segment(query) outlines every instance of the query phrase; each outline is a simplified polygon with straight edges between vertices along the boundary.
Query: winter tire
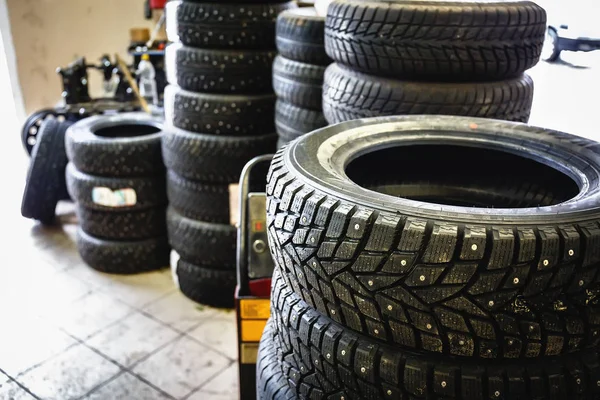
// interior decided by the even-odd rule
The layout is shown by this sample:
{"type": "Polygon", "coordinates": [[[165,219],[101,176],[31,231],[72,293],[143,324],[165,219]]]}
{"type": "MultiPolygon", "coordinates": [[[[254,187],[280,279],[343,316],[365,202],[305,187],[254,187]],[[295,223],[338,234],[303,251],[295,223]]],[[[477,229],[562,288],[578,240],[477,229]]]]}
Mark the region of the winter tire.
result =
{"type": "Polygon", "coordinates": [[[333,59],[350,67],[370,74],[400,78],[416,78],[462,80],[497,80],[520,76],[523,72],[537,64],[543,47],[546,25],[546,11],[532,1],[459,1],[445,2],[421,0],[371,1],[336,0],[329,6],[325,30],[325,44],[328,55],[333,59]]]}
{"type": "Polygon", "coordinates": [[[70,160],[78,170],[92,175],[112,177],[132,177],[152,175],[164,172],[161,151],[162,122],[155,118],[143,113],[125,113],[109,116],[104,115],[87,118],[76,123],[68,130],[66,137],[67,154],[70,160]]]}
{"type": "Polygon", "coordinates": [[[456,356],[493,358],[536,357],[566,354],[598,343],[598,307],[592,304],[599,289],[600,244],[600,144],[563,133],[507,122],[471,118],[418,116],[381,118],[349,122],[325,128],[295,140],[275,156],[268,177],[268,230],[273,259],[294,292],[323,314],[349,328],[380,340],[456,356]]]}

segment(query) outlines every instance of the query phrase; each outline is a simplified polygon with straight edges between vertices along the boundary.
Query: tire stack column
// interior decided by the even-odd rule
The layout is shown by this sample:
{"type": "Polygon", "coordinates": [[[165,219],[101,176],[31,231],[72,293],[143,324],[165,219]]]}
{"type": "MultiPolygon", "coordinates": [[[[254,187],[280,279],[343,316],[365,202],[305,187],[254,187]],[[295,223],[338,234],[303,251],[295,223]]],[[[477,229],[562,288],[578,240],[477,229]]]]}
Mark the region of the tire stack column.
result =
{"type": "Polygon", "coordinates": [[[170,249],[168,243],[165,216],[167,201],[165,182],[165,171],[161,154],[162,122],[144,114],[133,113],[110,116],[96,116],[79,121],[68,129],[66,135],[66,149],[69,162],[66,172],[67,188],[72,199],[76,202],[79,227],[77,237],[78,250],[83,260],[94,269],[108,273],[125,274],[138,273],[168,267],[170,249]]]}
{"type": "Polygon", "coordinates": [[[529,1],[492,2],[472,1],[442,2],[410,1],[376,1],[335,0],[328,7],[325,31],[325,45],[327,53],[335,62],[327,70],[325,75],[323,105],[326,119],[330,124],[361,118],[392,115],[425,114],[468,116],[526,122],[529,118],[533,96],[533,80],[523,72],[534,66],[539,61],[545,35],[546,15],[544,9],[529,1]]]}
{"type": "Polygon", "coordinates": [[[273,86],[277,95],[276,114],[275,120],[279,147],[304,134],[327,125],[322,110],[322,92],[323,78],[326,67],[332,62],[325,52],[324,41],[325,17],[319,16],[313,7],[304,7],[286,11],[280,14],[277,20],[276,41],[279,53],[273,65],[273,86]]]}
{"type": "Polygon", "coordinates": [[[235,285],[236,229],[230,222],[229,197],[229,185],[238,182],[242,167],[255,156],[274,152],[277,137],[274,126],[275,97],[271,81],[272,62],[275,56],[275,23],[278,13],[295,5],[289,2],[272,2],[258,3],[242,0],[235,2],[170,1],[166,7],[168,37],[171,42],[166,51],[166,72],[169,85],[165,91],[165,117],[168,128],[163,141],[163,157],[168,170],[167,183],[170,207],[167,214],[167,222],[170,244],[180,257],[175,272],[176,282],[185,295],[198,302],[221,307],[232,307],[235,285]]]}

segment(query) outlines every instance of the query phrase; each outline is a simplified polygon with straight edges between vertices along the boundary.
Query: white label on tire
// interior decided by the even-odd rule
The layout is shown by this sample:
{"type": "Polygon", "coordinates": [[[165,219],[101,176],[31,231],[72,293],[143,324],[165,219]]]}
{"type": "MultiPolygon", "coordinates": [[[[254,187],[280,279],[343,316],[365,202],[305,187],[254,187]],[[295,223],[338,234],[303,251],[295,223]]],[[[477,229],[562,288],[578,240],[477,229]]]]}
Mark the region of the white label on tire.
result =
{"type": "Polygon", "coordinates": [[[92,191],[92,201],[96,204],[108,207],[127,207],[135,205],[137,202],[137,195],[134,189],[130,188],[118,189],[114,191],[106,187],[95,187],[92,191]]]}

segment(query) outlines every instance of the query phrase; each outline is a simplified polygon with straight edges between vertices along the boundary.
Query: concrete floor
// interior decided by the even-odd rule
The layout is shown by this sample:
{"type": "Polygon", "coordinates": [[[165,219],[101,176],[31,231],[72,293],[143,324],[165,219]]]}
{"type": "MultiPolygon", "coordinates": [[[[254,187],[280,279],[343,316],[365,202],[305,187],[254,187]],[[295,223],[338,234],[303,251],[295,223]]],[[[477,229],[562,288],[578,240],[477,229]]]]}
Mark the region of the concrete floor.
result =
{"type": "MultiPolygon", "coordinates": [[[[77,253],[73,240],[76,222],[69,205],[61,205],[62,227],[45,228],[20,217],[19,209],[27,161],[18,139],[19,124],[13,114],[5,108],[1,112],[5,140],[0,149],[0,168],[3,185],[0,200],[0,250],[4,258],[0,271],[0,312],[3,317],[0,328],[0,399],[232,399],[237,398],[236,343],[234,314],[199,306],[183,297],[173,285],[169,270],[129,277],[110,276],[98,273],[83,264],[77,253]]],[[[536,83],[536,96],[531,123],[570,132],[591,138],[600,139],[596,117],[600,84],[600,53],[594,54],[566,54],[562,63],[553,65],[541,63],[531,73],[536,83]]]]}

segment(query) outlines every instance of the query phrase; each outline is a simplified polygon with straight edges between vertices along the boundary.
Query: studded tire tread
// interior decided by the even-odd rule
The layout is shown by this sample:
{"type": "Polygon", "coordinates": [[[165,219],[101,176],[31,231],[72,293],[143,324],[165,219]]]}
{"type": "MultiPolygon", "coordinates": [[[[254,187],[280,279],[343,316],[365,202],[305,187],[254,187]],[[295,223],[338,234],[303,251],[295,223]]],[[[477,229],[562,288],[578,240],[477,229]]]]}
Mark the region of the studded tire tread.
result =
{"type": "Polygon", "coordinates": [[[169,42],[180,42],[188,46],[200,48],[241,49],[275,49],[275,28],[277,15],[284,10],[297,7],[294,2],[251,4],[230,4],[223,2],[205,2],[171,1],[166,4],[165,10],[167,17],[166,29],[169,42]]]}
{"type": "Polygon", "coordinates": [[[167,193],[169,200],[169,204],[182,215],[188,218],[207,222],[224,223],[229,223],[230,219],[229,206],[229,185],[193,181],[182,177],[178,175],[173,171],[167,172],[167,193]]]}
{"type": "Polygon", "coordinates": [[[77,238],[77,247],[82,258],[88,265],[97,270],[103,272],[117,274],[132,274],[161,269],[167,267],[169,263],[170,250],[166,236],[141,240],[127,241],[104,240],[85,233],[82,229],[78,229],[77,238]]]}
{"type": "Polygon", "coordinates": [[[568,353],[597,344],[600,317],[597,303],[600,260],[600,224],[598,219],[571,223],[549,224],[506,225],[447,222],[434,216],[429,218],[391,213],[325,192],[307,178],[289,170],[284,156],[289,146],[275,156],[268,176],[267,195],[267,213],[268,231],[273,258],[295,292],[318,311],[349,328],[380,340],[408,347],[458,356],[490,358],[530,358],[568,353]]]}
{"type": "Polygon", "coordinates": [[[67,188],[73,200],[83,207],[100,211],[137,211],[162,206],[166,206],[167,202],[165,179],[163,174],[148,177],[126,178],[115,178],[96,176],[85,173],[77,170],[73,164],[69,163],[66,169],[67,188]],[[136,200],[135,204],[115,207],[108,205],[97,203],[94,199],[93,193],[96,188],[107,188],[113,191],[125,189],[133,189],[136,194],[136,200]]]}
{"type": "Polygon", "coordinates": [[[276,98],[274,94],[242,95],[223,95],[196,93],[183,90],[170,84],[165,90],[165,119],[175,127],[192,132],[216,135],[244,136],[257,135],[274,132],[274,124],[273,117],[276,98]]]}
{"type": "Polygon", "coordinates": [[[99,239],[112,240],[139,240],[162,236],[164,237],[167,233],[166,224],[166,206],[153,208],[137,211],[100,211],[79,206],[77,210],[78,221],[81,228],[84,232],[99,239]]]}
{"type": "Polygon", "coordinates": [[[316,311],[294,294],[276,274],[271,298],[273,325],[277,328],[264,333],[273,335],[263,341],[273,340],[280,368],[274,367],[273,375],[282,372],[288,381],[290,389],[298,399],[320,398],[357,400],[396,399],[445,399],[468,400],[493,399],[557,399],[570,398],[590,400],[600,396],[600,364],[596,348],[566,356],[524,361],[507,360],[490,362],[475,361],[467,362],[451,358],[442,359],[405,351],[398,347],[378,343],[367,337],[355,333],[316,311]]]}
{"type": "Polygon", "coordinates": [[[257,156],[274,152],[277,137],[275,133],[264,134],[259,136],[247,136],[241,137],[200,134],[173,128],[163,138],[163,149],[164,161],[167,167],[182,177],[192,180],[216,183],[234,183],[239,181],[241,172],[246,163],[257,156]]]}
{"type": "Polygon", "coordinates": [[[211,266],[216,269],[231,269],[235,267],[236,259],[236,250],[237,232],[234,226],[223,224],[210,223],[191,219],[185,217],[172,208],[169,208],[167,212],[167,224],[169,240],[172,247],[180,256],[185,261],[198,265],[204,265],[211,266]]]}
{"type": "Polygon", "coordinates": [[[272,64],[276,54],[275,50],[255,51],[198,49],[176,44],[170,44],[166,50],[166,71],[168,82],[191,92],[234,94],[252,94],[272,92],[272,64]]]}
{"type": "Polygon", "coordinates": [[[234,295],[236,283],[235,269],[218,269],[201,265],[195,265],[184,260],[180,259],[177,264],[176,273],[177,284],[182,293],[193,301],[215,307],[224,308],[234,308],[234,295]]]}

